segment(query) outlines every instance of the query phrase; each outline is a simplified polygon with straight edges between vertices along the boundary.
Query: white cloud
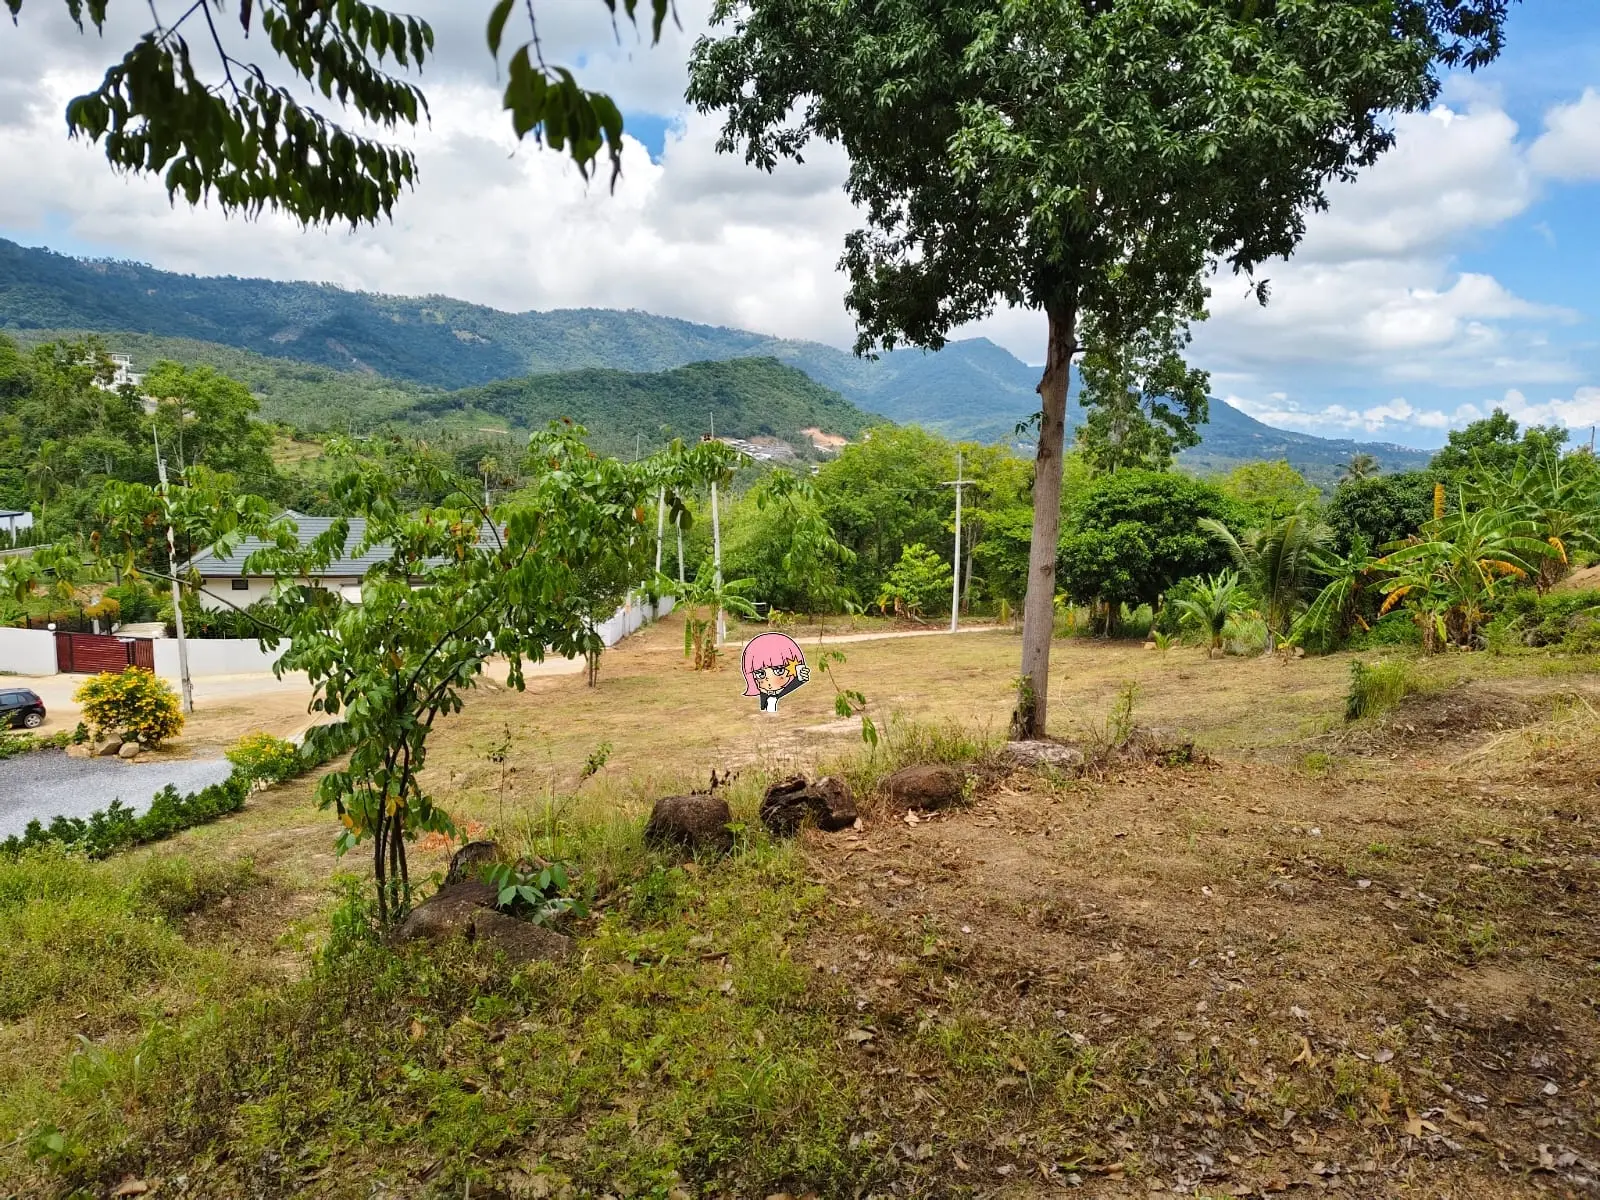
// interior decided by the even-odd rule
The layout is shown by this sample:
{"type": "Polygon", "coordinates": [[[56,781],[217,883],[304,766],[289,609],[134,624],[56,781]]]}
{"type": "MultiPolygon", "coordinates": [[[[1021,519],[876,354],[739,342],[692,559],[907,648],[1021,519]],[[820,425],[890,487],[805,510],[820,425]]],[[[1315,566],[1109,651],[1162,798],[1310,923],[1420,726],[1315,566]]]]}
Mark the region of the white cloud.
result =
{"type": "MultiPolygon", "coordinates": [[[[106,37],[78,34],[58,4],[29,4],[0,51],[0,230],[102,247],[173,270],[326,280],[368,290],[452,295],[513,310],[588,305],[626,307],[848,345],[855,335],[836,266],[845,234],[858,220],[842,193],[843,156],[823,148],[770,177],[714,150],[715,122],[683,111],[687,51],[704,27],[711,0],[676,0],[683,28],[670,25],[659,48],[624,24],[616,34],[596,0],[552,0],[537,7],[546,58],[580,68],[584,83],[612,91],[626,111],[679,118],[657,163],[633,143],[617,191],[583,182],[563,158],[512,139],[484,41],[482,5],[415,0],[409,6],[436,24],[437,57],[422,79],[433,107],[432,123],[414,133],[423,179],[389,223],[360,233],[305,232],[276,217],[250,223],[169,205],[157,180],[114,178],[97,148],[66,141],[60,114],[68,97],[93,86],[108,61],[144,28],[145,5],[114,5],[106,37]]],[[[1456,256],[1488,232],[1528,211],[1552,180],[1600,177],[1600,94],[1592,88],[1548,113],[1537,141],[1521,135],[1498,93],[1478,82],[1452,85],[1450,105],[1396,118],[1396,148],[1352,183],[1331,188],[1329,211],[1309,215],[1304,246],[1291,262],[1270,264],[1272,303],[1257,307],[1243,280],[1221,275],[1193,352],[1219,392],[1268,422],[1315,432],[1432,436],[1485,403],[1484,389],[1570,392],[1570,398],[1529,404],[1577,421],[1593,398],[1594,365],[1561,331],[1578,316],[1513,290],[1489,271],[1461,269],[1456,256]]],[[[1001,311],[957,336],[987,335],[1030,362],[1042,360],[1046,322],[1037,312],[1001,311]]],[[[513,46],[525,36],[519,8],[507,40],[513,46]]]]}
{"type": "Polygon", "coordinates": [[[1528,158],[1533,167],[1543,175],[1551,178],[1570,181],[1600,179],[1600,89],[1586,88],[1578,101],[1553,108],[1545,115],[1545,131],[1529,149],[1528,158]]]}

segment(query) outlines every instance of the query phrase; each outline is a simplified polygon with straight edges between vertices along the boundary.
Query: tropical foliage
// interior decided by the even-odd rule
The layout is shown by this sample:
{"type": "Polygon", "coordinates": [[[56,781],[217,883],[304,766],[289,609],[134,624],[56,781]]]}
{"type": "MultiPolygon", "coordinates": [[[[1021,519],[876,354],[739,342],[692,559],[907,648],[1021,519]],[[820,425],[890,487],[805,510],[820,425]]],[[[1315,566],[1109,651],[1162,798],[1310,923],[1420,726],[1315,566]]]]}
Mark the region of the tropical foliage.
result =
{"type": "Polygon", "coordinates": [[[1208,639],[1210,650],[1221,650],[1229,623],[1245,608],[1238,573],[1232,571],[1212,575],[1197,583],[1187,595],[1174,601],[1180,615],[1180,623],[1197,629],[1208,639]]]}
{"type": "Polygon", "coordinates": [[[1212,518],[1202,519],[1201,526],[1219,540],[1260,599],[1267,630],[1267,652],[1274,650],[1278,641],[1288,635],[1303,606],[1318,552],[1328,544],[1328,532],[1310,508],[1303,508],[1286,517],[1238,537],[1222,523],[1212,518]]]}

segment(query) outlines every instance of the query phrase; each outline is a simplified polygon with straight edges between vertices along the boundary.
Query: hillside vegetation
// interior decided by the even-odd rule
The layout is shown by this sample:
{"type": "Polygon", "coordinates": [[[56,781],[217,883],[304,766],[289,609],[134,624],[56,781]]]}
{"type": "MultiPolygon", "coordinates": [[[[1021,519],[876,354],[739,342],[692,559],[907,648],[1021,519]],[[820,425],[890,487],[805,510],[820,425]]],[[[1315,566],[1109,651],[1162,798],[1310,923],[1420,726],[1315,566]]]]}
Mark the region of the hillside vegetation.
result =
{"type": "MultiPolygon", "coordinates": [[[[776,359],[863,409],[899,423],[916,422],[947,437],[988,442],[1018,440],[1017,428],[1037,410],[1038,369],[984,338],[953,341],[936,354],[905,348],[866,362],[836,347],[630,311],[587,309],[510,313],[445,297],[399,297],[349,291],[330,285],[174,274],[135,263],[81,260],[0,240],[0,329],[31,341],[46,331],[99,332],[144,360],[139,337],[160,337],[149,357],[210,364],[248,382],[261,395],[263,415],[318,428],[364,426],[392,418],[409,390],[456,390],[542,373],[597,368],[628,372],[659,372],[701,362],[755,357],[776,359]],[[300,375],[282,359],[331,372],[300,375]],[[249,350],[253,358],[225,364],[224,355],[249,350]]],[[[1325,439],[1271,428],[1218,400],[1202,444],[1182,457],[1185,466],[1205,473],[1257,459],[1284,458],[1319,486],[1330,486],[1353,453],[1371,453],[1387,473],[1424,467],[1428,454],[1391,445],[1325,439]]],[[[1076,379],[1068,412],[1068,436],[1083,419],[1076,379]]]]}
{"type": "Polygon", "coordinates": [[[769,357],[693,364],[665,372],[644,373],[594,369],[529,376],[450,393],[419,398],[396,419],[437,419],[478,414],[500,418],[516,429],[533,429],[565,416],[593,430],[599,444],[624,443],[631,450],[636,436],[651,445],[712,430],[741,437],[778,436],[797,444],[805,440],[799,431],[813,426],[854,439],[873,419],[837,394],[769,357]]]}

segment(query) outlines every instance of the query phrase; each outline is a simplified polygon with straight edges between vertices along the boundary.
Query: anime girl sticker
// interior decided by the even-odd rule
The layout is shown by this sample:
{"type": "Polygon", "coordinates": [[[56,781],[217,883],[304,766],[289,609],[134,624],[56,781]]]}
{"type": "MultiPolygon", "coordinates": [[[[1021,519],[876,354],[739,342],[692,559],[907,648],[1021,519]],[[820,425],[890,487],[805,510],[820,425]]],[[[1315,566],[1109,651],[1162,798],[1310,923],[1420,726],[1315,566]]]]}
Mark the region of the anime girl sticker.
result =
{"type": "Polygon", "coordinates": [[[763,633],[744,645],[742,657],[742,670],[747,683],[746,696],[759,696],[760,712],[776,713],[779,698],[793,691],[808,681],[810,674],[799,645],[787,635],[778,633],[763,633]]]}

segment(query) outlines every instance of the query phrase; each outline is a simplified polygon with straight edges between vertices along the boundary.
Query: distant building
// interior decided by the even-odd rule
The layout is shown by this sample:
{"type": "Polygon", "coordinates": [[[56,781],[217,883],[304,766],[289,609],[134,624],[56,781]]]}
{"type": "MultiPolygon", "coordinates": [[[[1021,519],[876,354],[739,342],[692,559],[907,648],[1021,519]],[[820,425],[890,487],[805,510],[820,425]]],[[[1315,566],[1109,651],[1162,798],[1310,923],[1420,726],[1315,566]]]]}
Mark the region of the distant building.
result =
{"type": "Polygon", "coordinates": [[[112,379],[106,386],[111,391],[126,385],[137,389],[143,385],[144,373],[133,371],[133,360],[129,354],[113,353],[108,356],[115,369],[112,379]]]}
{"type": "Polygon", "coordinates": [[[25,530],[31,529],[34,524],[34,518],[31,511],[16,510],[0,510],[0,533],[13,536],[25,530]]]}

